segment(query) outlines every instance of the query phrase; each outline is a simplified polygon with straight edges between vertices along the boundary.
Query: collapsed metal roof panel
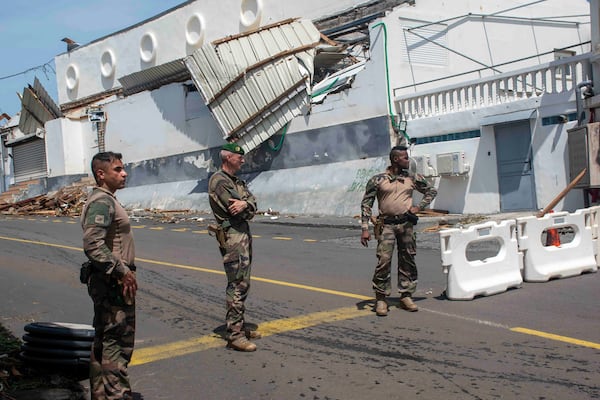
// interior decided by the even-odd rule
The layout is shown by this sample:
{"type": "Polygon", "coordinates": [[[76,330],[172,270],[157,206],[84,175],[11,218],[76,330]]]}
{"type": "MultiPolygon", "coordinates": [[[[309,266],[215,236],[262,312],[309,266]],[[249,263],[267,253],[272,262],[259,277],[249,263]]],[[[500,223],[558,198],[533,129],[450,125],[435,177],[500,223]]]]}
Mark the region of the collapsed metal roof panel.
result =
{"type": "Polygon", "coordinates": [[[24,88],[21,100],[22,109],[19,121],[19,129],[25,134],[36,132],[37,129],[43,129],[46,122],[50,120],[63,116],[58,107],[43,87],[37,78],[35,78],[33,87],[31,86],[24,88]]]}
{"type": "Polygon", "coordinates": [[[184,81],[190,79],[190,74],[182,59],[178,59],[173,61],[146,69],[141,71],[124,76],[118,79],[122,86],[124,95],[131,95],[146,90],[152,90],[166,84],[179,81],[184,81]]]}
{"type": "Polygon", "coordinates": [[[248,152],[279,131],[294,117],[300,114],[309,101],[310,81],[313,71],[314,47],[319,44],[320,34],[311,21],[295,19],[278,22],[249,33],[228,37],[203,46],[184,60],[195,84],[204,98],[205,102],[223,133],[226,140],[234,140],[248,152]]]}

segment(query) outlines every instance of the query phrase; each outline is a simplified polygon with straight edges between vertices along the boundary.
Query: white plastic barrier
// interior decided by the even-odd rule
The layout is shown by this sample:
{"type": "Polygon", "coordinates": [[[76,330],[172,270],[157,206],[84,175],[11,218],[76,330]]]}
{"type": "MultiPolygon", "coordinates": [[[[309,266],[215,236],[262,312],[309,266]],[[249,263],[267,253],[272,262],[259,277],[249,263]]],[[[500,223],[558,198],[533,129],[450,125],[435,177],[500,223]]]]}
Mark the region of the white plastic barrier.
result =
{"type": "Polygon", "coordinates": [[[517,218],[518,242],[519,248],[524,254],[524,280],[530,282],[544,282],[554,278],[561,278],[578,275],[585,272],[596,272],[598,267],[596,263],[595,252],[592,237],[592,225],[590,208],[577,211],[573,213],[563,212],[548,214],[541,218],[533,216],[517,218]],[[558,246],[544,246],[541,241],[542,233],[549,228],[559,228],[568,226],[574,228],[574,236],[572,241],[558,246]]]}
{"type": "Polygon", "coordinates": [[[599,250],[600,242],[598,239],[600,228],[599,229],[600,219],[600,206],[590,207],[591,222],[592,230],[592,239],[595,257],[596,257],[596,264],[600,267],[600,248],[599,250]]]}
{"type": "Polygon", "coordinates": [[[470,300],[479,295],[490,295],[506,291],[509,288],[518,286],[523,282],[521,271],[523,264],[523,255],[519,252],[516,234],[516,220],[497,222],[493,221],[471,226],[466,229],[449,229],[440,231],[442,265],[447,276],[447,284],[446,297],[452,300],[470,300]],[[467,256],[467,247],[470,243],[497,240],[502,248],[495,256],[481,260],[468,261],[467,256]]]}

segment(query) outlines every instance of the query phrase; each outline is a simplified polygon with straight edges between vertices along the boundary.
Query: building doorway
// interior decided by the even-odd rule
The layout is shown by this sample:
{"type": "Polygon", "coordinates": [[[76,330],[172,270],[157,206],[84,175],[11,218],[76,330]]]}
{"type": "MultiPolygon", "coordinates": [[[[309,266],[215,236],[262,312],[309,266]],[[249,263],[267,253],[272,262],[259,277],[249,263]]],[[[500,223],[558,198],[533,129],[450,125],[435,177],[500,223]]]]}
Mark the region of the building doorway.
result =
{"type": "Polygon", "coordinates": [[[537,205],[532,157],[530,119],[504,123],[495,125],[494,129],[497,160],[500,204],[501,212],[529,210],[535,210],[537,205]]]}

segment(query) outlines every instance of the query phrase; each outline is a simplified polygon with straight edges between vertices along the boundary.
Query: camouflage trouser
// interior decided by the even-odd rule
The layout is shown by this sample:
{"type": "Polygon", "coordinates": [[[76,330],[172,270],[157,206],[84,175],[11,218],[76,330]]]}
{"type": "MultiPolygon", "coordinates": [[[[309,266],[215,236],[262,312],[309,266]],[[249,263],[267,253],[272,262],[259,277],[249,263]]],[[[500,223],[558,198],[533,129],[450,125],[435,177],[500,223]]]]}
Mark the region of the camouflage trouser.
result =
{"type": "Polygon", "coordinates": [[[226,309],[227,339],[234,340],[243,335],[245,303],[249,290],[251,274],[252,250],[252,238],[248,226],[243,227],[229,228],[226,234],[226,248],[219,248],[223,257],[224,269],[227,277],[226,298],[226,309]]]}
{"type": "Polygon", "coordinates": [[[378,242],[376,254],[378,259],[378,263],[375,269],[372,282],[375,293],[388,296],[391,294],[391,263],[395,245],[397,244],[398,248],[398,291],[402,296],[411,295],[415,292],[417,284],[417,268],[415,263],[416,247],[416,240],[412,225],[409,221],[402,224],[384,224],[381,237],[378,242]]]}
{"type": "Polygon", "coordinates": [[[92,400],[112,400],[131,399],[131,390],[127,368],[133,353],[135,329],[135,304],[131,305],[125,304],[120,294],[121,286],[112,281],[107,283],[106,274],[95,272],[91,275],[88,287],[88,292],[94,303],[94,316],[93,325],[95,329],[95,335],[90,358],[90,388],[92,400]]]}

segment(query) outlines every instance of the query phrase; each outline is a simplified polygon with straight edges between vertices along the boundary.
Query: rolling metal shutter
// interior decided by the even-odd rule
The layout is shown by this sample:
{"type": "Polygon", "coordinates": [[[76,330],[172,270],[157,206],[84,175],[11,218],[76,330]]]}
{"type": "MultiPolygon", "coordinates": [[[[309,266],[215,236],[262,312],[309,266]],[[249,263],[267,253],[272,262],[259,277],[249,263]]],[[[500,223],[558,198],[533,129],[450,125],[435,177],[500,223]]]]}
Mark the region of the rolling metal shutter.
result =
{"type": "Polygon", "coordinates": [[[13,147],[13,161],[15,181],[16,183],[47,176],[47,167],[45,147],[45,140],[37,138],[23,143],[15,144],[13,147]]]}

